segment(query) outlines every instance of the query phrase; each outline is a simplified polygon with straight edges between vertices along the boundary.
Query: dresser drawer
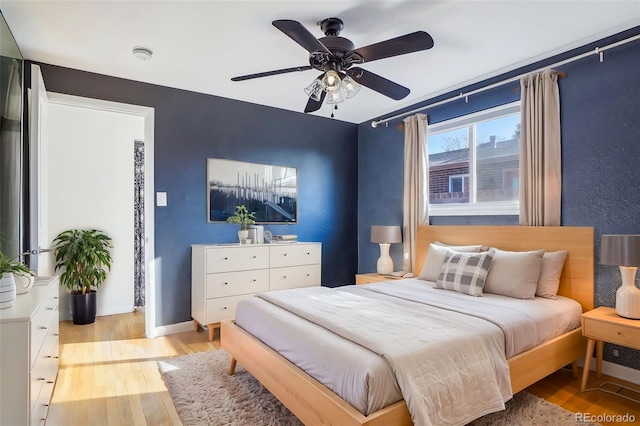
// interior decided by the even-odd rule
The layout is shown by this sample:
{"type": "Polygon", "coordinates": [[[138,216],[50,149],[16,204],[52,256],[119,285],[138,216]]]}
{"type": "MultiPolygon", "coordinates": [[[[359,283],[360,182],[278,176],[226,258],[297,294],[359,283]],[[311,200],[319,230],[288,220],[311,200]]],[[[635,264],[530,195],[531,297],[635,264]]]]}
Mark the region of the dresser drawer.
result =
{"type": "Polygon", "coordinates": [[[269,247],[243,247],[206,248],[206,273],[213,273],[237,271],[256,269],[265,269],[269,268],[269,247]]]}
{"type": "Polygon", "coordinates": [[[288,289],[301,287],[318,286],[321,284],[321,267],[318,263],[314,265],[307,265],[282,268],[275,268],[270,271],[270,291],[277,290],[288,289]]]}
{"type": "Polygon", "coordinates": [[[207,274],[206,279],[206,299],[261,292],[269,291],[269,269],[253,270],[238,272],[232,272],[213,274],[207,274]]]}
{"type": "Polygon", "coordinates": [[[54,383],[45,383],[42,387],[42,389],[38,398],[34,405],[32,406],[31,421],[31,425],[34,426],[45,425],[50,403],[51,397],[54,387],[54,383]]]}
{"type": "Polygon", "coordinates": [[[315,264],[321,263],[321,244],[282,244],[280,245],[275,245],[270,247],[271,251],[271,267],[273,268],[293,266],[315,264]]]}
{"type": "Polygon", "coordinates": [[[210,299],[206,300],[206,323],[209,324],[217,323],[223,320],[231,320],[235,319],[235,315],[238,302],[248,297],[254,296],[253,294],[245,294],[247,295],[231,296],[222,298],[210,299]]]}
{"type": "Polygon", "coordinates": [[[31,365],[33,365],[45,339],[52,326],[55,328],[57,334],[58,320],[58,287],[52,286],[45,299],[34,314],[31,323],[31,365]]]}
{"type": "Polygon", "coordinates": [[[635,328],[627,327],[617,324],[595,320],[586,317],[583,322],[583,332],[584,336],[608,342],[638,349],[640,349],[640,328],[635,328]]]}

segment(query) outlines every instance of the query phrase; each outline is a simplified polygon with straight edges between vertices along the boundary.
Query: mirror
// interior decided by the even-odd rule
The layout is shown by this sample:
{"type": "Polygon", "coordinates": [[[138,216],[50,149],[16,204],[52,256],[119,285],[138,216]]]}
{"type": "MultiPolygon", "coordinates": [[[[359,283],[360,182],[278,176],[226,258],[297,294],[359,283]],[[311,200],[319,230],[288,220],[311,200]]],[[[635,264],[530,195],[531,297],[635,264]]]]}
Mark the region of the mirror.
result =
{"type": "Polygon", "coordinates": [[[23,166],[22,121],[23,107],[23,58],[14,38],[3,16],[0,11],[0,183],[0,248],[6,256],[16,256],[21,252],[22,202],[23,178],[22,180],[23,166]]]}

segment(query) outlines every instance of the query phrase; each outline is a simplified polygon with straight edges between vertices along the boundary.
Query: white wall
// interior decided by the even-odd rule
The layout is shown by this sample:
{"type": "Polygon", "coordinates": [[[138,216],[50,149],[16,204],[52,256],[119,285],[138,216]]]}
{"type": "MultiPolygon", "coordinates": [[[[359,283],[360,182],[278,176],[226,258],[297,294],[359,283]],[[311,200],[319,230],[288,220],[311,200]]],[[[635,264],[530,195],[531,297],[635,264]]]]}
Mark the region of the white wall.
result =
{"type": "MultiPolygon", "coordinates": [[[[134,140],[144,140],[144,118],[137,115],[51,103],[49,107],[48,134],[49,141],[48,216],[49,235],[53,238],[61,231],[71,228],[92,228],[101,229],[113,239],[112,268],[105,283],[98,292],[97,315],[108,315],[133,311],[134,257],[133,183],[134,179],[134,140]]],[[[68,291],[61,287],[60,296],[60,320],[71,319],[68,291]]]]}

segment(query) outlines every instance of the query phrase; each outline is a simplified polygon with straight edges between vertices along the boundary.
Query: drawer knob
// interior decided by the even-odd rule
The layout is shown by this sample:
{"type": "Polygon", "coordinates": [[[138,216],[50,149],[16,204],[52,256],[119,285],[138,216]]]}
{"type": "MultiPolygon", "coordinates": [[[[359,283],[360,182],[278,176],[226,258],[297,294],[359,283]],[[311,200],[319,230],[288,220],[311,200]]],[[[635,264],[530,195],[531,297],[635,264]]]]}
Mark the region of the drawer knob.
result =
{"type": "Polygon", "coordinates": [[[50,380],[45,382],[48,384],[53,384],[54,382],[50,380]]]}
{"type": "Polygon", "coordinates": [[[50,355],[46,356],[44,357],[46,358],[52,358],[52,356],[50,355]]]}
{"type": "Polygon", "coordinates": [[[308,277],[311,275],[308,273],[305,275],[308,277]]]}
{"type": "Polygon", "coordinates": [[[258,257],[254,255],[253,257],[254,259],[258,257]]]}
{"type": "Polygon", "coordinates": [[[254,279],[253,278],[252,282],[256,282],[258,280],[254,279]]]}
{"type": "Polygon", "coordinates": [[[223,310],[227,310],[227,309],[226,305],[224,308],[223,306],[223,310]]]}
{"type": "Polygon", "coordinates": [[[36,379],[39,381],[44,381],[47,379],[43,377],[41,378],[36,379]]]}
{"type": "Polygon", "coordinates": [[[224,285],[228,285],[228,282],[224,282],[224,285]]]}
{"type": "Polygon", "coordinates": [[[42,326],[41,328],[40,326],[40,329],[45,330],[48,328],[46,326],[42,326]]]}
{"type": "Polygon", "coordinates": [[[48,310],[52,310],[55,308],[50,307],[48,308],[46,309],[48,310]]]}
{"type": "Polygon", "coordinates": [[[285,254],[284,252],[284,256],[287,256],[286,252],[285,254]]]}
{"type": "Polygon", "coordinates": [[[228,260],[228,257],[225,257],[224,260],[228,260]]]}
{"type": "MultiPolygon", "coordinates": [[[[46,407],[49,407],[49,404],[42,404],[46,407]]],[[[41,419],[44,420],[46,419],[41,419]]]]}
{"type": "Polygon", "coordinates": [[[307,251],[307,255],[310,255],[309,251],[308,253],[307,251]]]}
{"type": "Polygon", "coordinates": [[[286,275],[282,277],[285,279],[288,277],[286,275]]]}

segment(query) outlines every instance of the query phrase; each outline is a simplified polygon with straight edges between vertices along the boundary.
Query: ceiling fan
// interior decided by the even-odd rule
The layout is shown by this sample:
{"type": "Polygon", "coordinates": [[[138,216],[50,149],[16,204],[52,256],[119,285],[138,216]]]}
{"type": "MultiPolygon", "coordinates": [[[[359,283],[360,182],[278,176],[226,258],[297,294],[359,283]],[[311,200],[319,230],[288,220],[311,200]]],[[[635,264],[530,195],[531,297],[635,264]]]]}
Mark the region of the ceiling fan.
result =
{"type": "Polygon", "coordinates": [[[304,113],[318,111],[326,97],[328,104],[336,104],[355,95],[362,85],[391,98],[395,100],[403,99],[410,93],[409,89],[376,74],[354,65],[429,49],[435,45],[432,37],[424,31],[418,31],[356,49],[351,41],[338,35],[344,27],[343,21],[338,18],[329,18],[317,22],[325,36],[317,40],[300,22],[292,20],[274,20],[273,25],[309,52],[309,65],[288,68],[234,77],[231,81],[240,81],[288,73],[315,69],[322,72],[305,90],[309,98],[304,113]]]}

